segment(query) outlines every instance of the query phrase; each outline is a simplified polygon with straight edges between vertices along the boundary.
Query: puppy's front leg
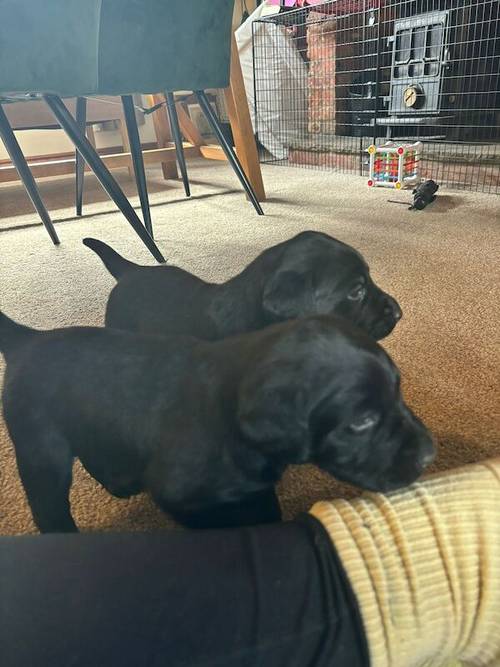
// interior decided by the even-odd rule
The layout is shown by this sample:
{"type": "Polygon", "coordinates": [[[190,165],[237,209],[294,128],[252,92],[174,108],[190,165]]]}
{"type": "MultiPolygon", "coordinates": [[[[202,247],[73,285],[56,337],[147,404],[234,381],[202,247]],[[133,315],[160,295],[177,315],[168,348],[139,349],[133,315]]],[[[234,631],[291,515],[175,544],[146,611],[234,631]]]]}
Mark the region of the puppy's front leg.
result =
{"type": "Polygon", "coordinates": [[[72,480],[72,470],[73,458],[68,444],[64,438],[53,432],[40,437],[35,436],[34,440],[28,439],[28,435],[24,433],[17,437],[11,433],[14,441],[18,469],[27,497],[35,523],[42,533],[57,532],[79,532],[70,512],[69,493],[72,480]]]}

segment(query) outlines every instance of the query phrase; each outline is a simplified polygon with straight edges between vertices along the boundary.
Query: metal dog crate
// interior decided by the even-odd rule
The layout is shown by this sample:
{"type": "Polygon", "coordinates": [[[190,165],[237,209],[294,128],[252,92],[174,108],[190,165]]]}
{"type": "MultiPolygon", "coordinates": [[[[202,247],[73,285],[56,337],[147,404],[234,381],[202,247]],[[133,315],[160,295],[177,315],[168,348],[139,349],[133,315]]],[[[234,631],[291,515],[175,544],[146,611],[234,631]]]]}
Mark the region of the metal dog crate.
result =
{"type": "Polygon", "coordinates": [[[365,150],[370,144],[381,144],[389,140],[420,141],[424,143],[422,175],[452,187],[500,194],[500,4],[497,0],[330,0],[259,19],[253,25],[256,132],[264,162],[331,169],[367,175],[368,157],[365,150]]]}

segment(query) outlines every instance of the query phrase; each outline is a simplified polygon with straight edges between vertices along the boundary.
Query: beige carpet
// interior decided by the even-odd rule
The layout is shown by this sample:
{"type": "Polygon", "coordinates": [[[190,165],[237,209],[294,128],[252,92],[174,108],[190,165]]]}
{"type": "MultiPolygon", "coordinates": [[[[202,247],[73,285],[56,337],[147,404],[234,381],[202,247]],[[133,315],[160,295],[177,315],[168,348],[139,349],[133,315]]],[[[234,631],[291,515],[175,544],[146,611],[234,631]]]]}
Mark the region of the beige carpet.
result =
{"type": "MultiPolygon", "coordinates": [[[[306,228],[324,231],[357,247],[365,255],[379,284],[399,298],[405,317],[385,345],[402,370],[404,391],[409,403],[436,434],[441,449],[435,467],[441,469],[500,454],[500,199],[495,196],[442,191],[438,201],[423,213],[408,212],[405,207],[387,203],[388,191],[367,189],[362,178],[271,166],[263,169],[269,198],[265,205],[266,217],[258,218],[240,192],[236,180],[225,164],[191,163],[193,199],[186,201],[179,183],[164,184],[157,171],[149,171],[154,222],[158,243],[171,262],[210,280],[221,281],[237,272],[261,250],[306,228]]],[[[0,305],[9,315],[35,327],[101,324],[106,300],[113,283],[97,258],[80,243],[83,237],[91,234],[108,242],[129,257],[145,264],[154,262],[90,176],[87,190],[95,203],[86,207],[87,217],[80,221],[72,217],[73,180],[67,179],[42,182],[42,193],[56,220],[62,246],[54,248],[30,207],[21,186],[0,186],[0,305]]],[[[72,499],[75,517],[82,530],[143,530],[170,525],[144,495],[127,501],[112,498],[76,465],[72,499]]],[[[0,534],[33,532],[34,528],[17,475],[12,449],[4,425],[0,420],[0,534]]],[[[281,500],[287,517],[307,508],[315,500],[353,492],[310,466],[289,471],[281,486],[281,500]]],[[[125,171],[121,181],[131,195],[135,190],[125,171]]],[[[403,199],[409,196],[401,193],[394,198],[403,199]]]]}

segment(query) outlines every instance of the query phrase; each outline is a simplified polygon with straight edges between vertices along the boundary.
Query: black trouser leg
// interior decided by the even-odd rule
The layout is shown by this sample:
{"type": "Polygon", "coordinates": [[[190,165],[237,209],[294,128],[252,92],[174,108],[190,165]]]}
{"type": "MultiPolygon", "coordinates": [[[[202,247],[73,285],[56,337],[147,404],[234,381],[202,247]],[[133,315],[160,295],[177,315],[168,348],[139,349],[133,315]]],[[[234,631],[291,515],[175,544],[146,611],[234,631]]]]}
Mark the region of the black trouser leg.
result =
{"type": "Polygon", "coordinates": [[[60,242],[48,212],[42,200],[36,183],[11,127],[4,111],[0,103],[0,136],[3,141],[8,154],[20,177],[31,200],[54,244],[59,244],[60,242]]]}
{"type": "Polygon", "coordinates": [[[166,262],[154,241],[141,222],[135,211],[112,175],[96,151],[85,136],[81,134],[74,119],[65,106],[60,97],[53,95],[45,95],[44,98],[59,123],[82,156],[93,171],[103,187],[155,258],[159,262],[166,262]]]}
{"type": "Polygon", "coordinates": [[[365,636],[354,594],[325,530],[314,518],[262,527],[221,531],[172,531],[155,533],[58,535],[0,538],[0,642],[3,664],[9,667],[86,667],[93,665],[136,667],[140,665],[254,667],[365,667],[369,664],[365,636]]]}
{"type": "MultiPolygon", "coordinates": [[[[82,213],[84,180],[84,175],[85,161],[77,149],[75,152],[76,174],[76,215],[81,217],[82,213]]],[[[78,97],[76,104],[76,123],[82,135],[85,135],[86,131],[86,118],[87,100],[83,97],[78,97]]]]}
{"type": "Polygon", "coordinates": [[[206,95],[205,91],[194,91],[202,110],[216,135],[227,158],[234,170],[258,214],[262,215],[264,214],[253,188],[244,171],[235,152],[226,139],[220,127],[217,119],[206,95]]]}
{"type": "MultiPolygon", "coordinates": [[[[281,522],[282,516],[280,505],[274,487],[250,495],[243,501],[235,503],[225,503],[205,508],[196,512],[170,512],[174,519],[184,526],[195,529],[207,529],[251,526],[281,522]]],[[[165,504],[159,499],[155,498],[160,507],[165,504]]],[[[170,513],[165,505],[165,512],[170,513]]]]}
{"type": "Polygon", "coordinates": [[[183,144],[175,102],[174,96],[172,92],[165,92],[168,116],[173,139],[175,144],[177,161],[180,169],[185,191],[187,197],[190,197],[190,186],[188,177],[183,144]]]}
{"type": "Polygon", "coordinates": [[[137,187],[140,200],[144,223],[149,234],[153,237],[153,233],[147,185],[142,150],[133,100],[132,95],[125,95],[121,97],[127,129],[137,187]]]}

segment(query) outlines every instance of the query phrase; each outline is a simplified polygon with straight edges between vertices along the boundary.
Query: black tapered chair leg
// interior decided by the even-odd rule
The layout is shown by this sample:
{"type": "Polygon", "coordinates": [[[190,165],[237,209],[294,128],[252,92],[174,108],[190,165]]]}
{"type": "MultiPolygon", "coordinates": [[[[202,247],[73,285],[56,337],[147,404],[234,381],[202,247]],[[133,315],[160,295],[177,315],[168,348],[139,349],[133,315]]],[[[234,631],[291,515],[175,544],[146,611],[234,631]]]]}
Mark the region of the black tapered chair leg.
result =
{"type": "Polygon", "coordinates": [[[20,177],[28,194],[46,229],[51,239],[56,246],[60,242],[49,214],[43,202],[33,176],[1,104],[0,105],[0,136],[3,141],[8,154],[20,177]]]}
{"type": "Polygon", "coordinates": [[[176,150],[176,155],[184,186],[186,196],[190,198],[190,185],[188,176],[182,138],[177,112],[175,105],[175,99],[172,92],[165,92],[167,111],[171,130],[176,150]]]}
{"type": "Polygon", "coordinates": [[[75,120],[66,107],[60,97],[53,95],[44,95],[44,99],[62,128],[94,173],[107,193],[117,206],[157,261],[164,264],[165,260],[148,231],[142,223],[125,195],[97,152],[88,140],[85,135],[80,132],[75,120]]]}
{"type": "MultiPolygon", "coordinates": [[[[77,149],[75,152],[76,172],[76,216],[82,216],[84,180],[85,161],[77,149]]],[[[76,123],[81,133],[85,135],[86,129],[86,123],[87,101],[85,97],[78,97],[76,104],[76,123]]]]}
{"type": "Polygon", "coordinates": [[[204,114],[216,135],[227,158],[234,170],[258,214],[263,215],[263,211],[259,203],[255,192],[245,173],[235,152],[226,139],[221,129],[217,118],[204,91],[200,90],[194,92],[204,114]]]}
{"type": "Polygon", "coordinates": [[[153,233],[148,192],[142,150],[133,100],[132,95],[125,95],[121,97],[129,140],[136,182],[142,210],[144,223],[149,234],[153,237],[153,233]]]}

